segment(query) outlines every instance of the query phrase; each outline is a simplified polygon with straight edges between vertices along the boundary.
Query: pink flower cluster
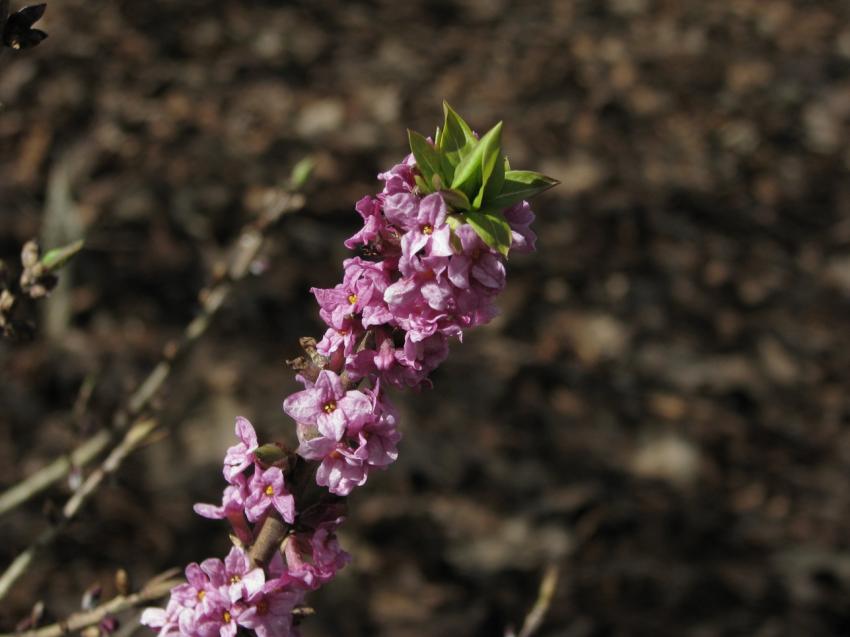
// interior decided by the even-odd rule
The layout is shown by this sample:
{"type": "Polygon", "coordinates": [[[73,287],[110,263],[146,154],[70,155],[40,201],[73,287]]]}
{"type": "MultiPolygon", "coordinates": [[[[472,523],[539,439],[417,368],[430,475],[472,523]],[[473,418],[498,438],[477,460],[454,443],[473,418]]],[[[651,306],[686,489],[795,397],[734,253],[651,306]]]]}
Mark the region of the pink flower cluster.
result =
{"type": "Polygon", "coordinates": [[[235,637],[239,627],[253,630],[259,637],[286,636],[294,634],[292,610],[303,600],[304,589],[291,585],[284,573],[267,576],[262,568],[252,566],[247,554],[235,546],[224,560],[210,558],[200,564],[192,563],[185,570],[187,582],[172,589],[170,599],[165,609],[147,608],[141,618],[141,623],[159,630],[160,637],[183,635],[203,637],[235,637]]]}
{"type": "MultiPolygon", "coordinates": [[[[492,302],[505,286],[505,266],[503,257],[484,243],[470,225],[452,217],[440,192],[419,197],[414,179],[415,164],[412,156],[379,177],[386,185],[376,197],[364,197],[355,205],[364,222],[363,228],[344,243],[351,249],[359,248],[376,259],[368,261],[358,257],[345,260],[343,282],[331,289],[312,289],[320,307],[320,315],[328,327],[317,351],[342,367],[351,379],[380,380],[383,385],[400,388],[430,385],[428,375],[448,356],[448,337],[462,335],[462,330],[487,323],[498,313],[492,302]],[[358,347],[367,330],[372,334],[368,347],[358,347]]],[[[524,200],[503,212],[512,230],[511,251],[532,252],[536,238],[530,226],[535,216],[524,200]]]]}
{"type": "MultiPolygon", "coordinates": [[[[323,360],[297,377],[304,388],[285,399],[282,409],[296,421],[300,457],[317,464],[315,481],[335,496],[345,496],[366,482],[371,471],[385,468],[398,458],[398,416],[386,393],[386,388],[419,388],[432,385],[428,377],[448,355],[448,338],[461,337],[464,329],[484,324],[497,315],[493,301],[505,286],[505,262],[501,253],[486,244],[462,215],[453,214],[440,191],[422,197],[416,184],[417,167],[411,156],[379,177],[385,183],[381,193],[358,201],[356,208],[363,220],[363,228],[345,242],[347,247],[361,250],[364,256],[345,260],[343,282],[330,289],[313,288],[327,330],[316,348],[323,360]]],[[[335,532],[342,520],[329,495],[297,503],[286,480],[307,467],[292,454],[279,463],[269,462],[250,422],[240,417],[235,424],[239,442],[226,451],[223,474],[227,484],[220,505],[196,504],[195,511],[203,517],[229,520],[239,541],[224,561],[212,559],[186,567],[187,582],[173,589],[166,609],[147,608],[141,622],[159,630],[160,636],[234,637],[240,629],[253,631],[260,637],[284,637],[297,634],[292,614],[307,592],[328,582],[350,559],[337,543],[335,532]],[[272,514],[289,525],[283,543],[265,568],[255,565],[243,548],[255,542],[255,532],[272,514]],[[299,462],[299,471],[285,472],[299,462]]],[[[529,226],[535,217],[525,200],[501,211],[511,230],[510,249],[516,252],[532,252],[536,238],[529,226]]]]}
{"type": "MultiPolygon", "coordinates": [[[[365,483],[371,470],[384,468],[397,458],[396,445],[401,436],[396,428],[396,413],[382,389],[388,386],[399,388],[430,386],[429,374],[448,356],[448,337],[461,337],[463,329],[486,323],[497,314],[493,301],[505,285],[504,257],[484,243],[469,224],[451,218],[441,193],[418,196],[414,179],[415,164],[412,156],[379,177],[386,185],[376,197],[365,197],[355,205],[364,222],[363,228],[345,242],[348,248],[361,248],[375,260],[356,257],[345,260],[343,282],[330,289],[313,288],[321,317],[328,327],[316,350],[330,361],[314,382],[301,375],[305,389],[285,399],[284,410],[298,423],[299,453],[305,459],[321,462],[316,477],[318,484],[343,497],[365,483]],[[361,381],[371,389],[346,390],[341,379],[342,374],[351,382],[361,381]]],[[[533,250],[536,237],[529,227],[535,216],[524,201],[504,211],[512,230],[512,249],[520,252],[533,250]]]]}
{"type": "MultiPolygon", "coordinates": [[[[337,543],[335,532],[343,517],[332,518],[334,512],[328,507],[312,525],[302,524],[286,537],[284,552],[275,554],[267,569],[255,566],[243,548],[234,546],[224,561],[213,558],[189,565],[185,571],[187,582],[174,588],[166,608],[147,608],[140,622],[158,630],[160,637],[183,635],[199,637],[234,637],[239,627],[252,630],[260,637],[285,637],[297,634],[293,621],[293,609],[302,602],[305,594],[330,580],[351,558],[337,543]]],[[[295,522],[295,499],[286,489],[282,470],[275,466],[263,468],[255,454],[258,448],[256,432],[250,422],[239,417],[236,422],[236,433],[240,442],[226,450],[223,475],[229,483],[224,492],[222,505],[196,504],[195,511],[206,518],[229,519],[242,545],[250,545],[254,539],[254,532],[249,522],[259,525],[274,510],[286,523],[295,522]],[[250,479],[245,476],[247,468],[254,468],[250,479]]]]}
{"type": "Polygon", "coordinates": [[[317,484],[327,487],[332,494],[343,496],[348,495],[354,487],[364,485],[371,470],[388,467],[397,457],[397,443],[401,436],[396,427],[397,415],[377,380],[375,389],[346,390],[339,376],[330,370],[321,370],[314,384],[303,378],[306,389],[289,396],[284,402],[284,409],[297,423],[297,431],[300,444],[298,452],[303,458],[320,462],[316,475],[317,484]]]}

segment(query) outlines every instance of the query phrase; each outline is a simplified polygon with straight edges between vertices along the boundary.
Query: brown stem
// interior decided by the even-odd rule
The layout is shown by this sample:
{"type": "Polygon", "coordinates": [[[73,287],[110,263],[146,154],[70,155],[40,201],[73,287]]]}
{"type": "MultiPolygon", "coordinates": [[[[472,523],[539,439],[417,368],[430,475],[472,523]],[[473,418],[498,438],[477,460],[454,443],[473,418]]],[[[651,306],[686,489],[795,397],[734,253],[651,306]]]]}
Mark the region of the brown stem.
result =
{"type": "Polygon", "coordinates": [[[266,566],[279,548],[289,530],[289,525],[282,521],[277,511],[273,511],[265,520],[262,525],[259,533],[249,552],[249,556],[255,566],[266,566]]]}
{"type": "Polygon", "coordinates": [[[40,628],[16,633],[0,634],[0,637],[61,637],[97,624],[108,615],[116,614],[137,607],[165,596],[173,587],[183,582],[183,579],[163,579],[159,578],[152,581],[137,593],[125,596],[118,596],[89,611],[74,613],[62,621],[40,628]]]}

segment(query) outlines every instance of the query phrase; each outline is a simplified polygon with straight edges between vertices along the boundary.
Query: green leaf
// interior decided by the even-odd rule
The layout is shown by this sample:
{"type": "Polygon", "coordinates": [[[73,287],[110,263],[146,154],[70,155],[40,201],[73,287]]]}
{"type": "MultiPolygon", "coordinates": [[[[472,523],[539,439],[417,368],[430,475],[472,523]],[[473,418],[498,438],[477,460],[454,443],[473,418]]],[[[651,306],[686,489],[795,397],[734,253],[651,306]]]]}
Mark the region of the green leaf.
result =
{"type": "Polygon", "coordinates": [[[49,272],[57,270],[63,266],[81,251],[84,245],[84,240],[78,240],[66,246],[50,250],[41,259],[41,263],[45,268],[49,272]]]}
{"type": "Polygon", "coordinates": [[[442,173],[446,179],[446,187],[450,184],[454,177],[456,164],[451,161],[448,154],[444,150],[439,150],[440,161],[441,163],[442,173]]]}
{"type": "Polygon", "coordinates": [[[495,166],[496,162],[501,160],[501,137],[502,123],[501,121],[481,138],[471,153],[462,159],[455,172],[451,187],[462,190],[470,197],[474,197],[481,187],[485,186],[495,166]]]}
{"type": "Polygon", "coordinates": [[[482,167],[482,185],[473,203],[474,207],[478,209],[485,208],[487,200],[493,198],[501,192],[504,183],[505,169],[504,157],[501,153],[501,140],[499,140],[499,146],[492,151],[490,156],[485,157],[482,167]]]}
{"type": "Polygon", "coordinates": [[[509,224],[500,214],[487,211],[470,211],[465,214],[466,220],[482,240],[490,247],[496,250],[507,257],[511,242],[511,230],[509,224]]]}
{"type": "Polygon", "coordinates": [[[482,159],[482,182],[478,193],[473,203],[473,207],[478,209],[482,208],[487,191],[494,195],[501,191],[504,179],[504,168],[503,157],[501,147],[501,121],[494,129],[499,128],[494,140],[488,143],[487,148],[484,149],[484,155],[482,159]],[[495,176],[496,182],[491,186],[491,182],[495,176]]]}
{"type": "Polygon", "coordinates": [[[504,184],[499,194],[491,198],[487,198],[486,205],[488,209],[501,210],[525,199],[529,199],[559,184],[559,181],[536,172],[510,170],[505,173],[504,184]]]}
{"type": "Polygon", "coordinates": [[[458,165],[462,159],[472,151],[478,141],[469,126],[451,107],[445,100],[443,104],[444,114],[444,121],[438,146],[444,153],[448,161],[453,167],[458,165]]]}
{"type": "Polygon", "coordinates": [[[310,157],[305,157],[298,161],[292,169],[289,182],[289,187],[293,190],[297,191],[302,189],[306,184],[310,177],[315,166],[315,161],[310,157]]]}
{"type": "Polygon", "coordinates": [[[440,193],[447,204],[455,210],[462,211],[470,210],[472,207],[465,193],[459,190],[453,189],[449,189],[447,190],[441,190],[440,193]]]}
{"type": "Polygon", "coordinates": [[[448,180],[443,176],[439,152],[433,147],[423,135],[412,130],[408,130],[408,134],[410,146],[420,172],[426,183],[431,184],[434,175],[438,175],[444,182],[448,180]]]}

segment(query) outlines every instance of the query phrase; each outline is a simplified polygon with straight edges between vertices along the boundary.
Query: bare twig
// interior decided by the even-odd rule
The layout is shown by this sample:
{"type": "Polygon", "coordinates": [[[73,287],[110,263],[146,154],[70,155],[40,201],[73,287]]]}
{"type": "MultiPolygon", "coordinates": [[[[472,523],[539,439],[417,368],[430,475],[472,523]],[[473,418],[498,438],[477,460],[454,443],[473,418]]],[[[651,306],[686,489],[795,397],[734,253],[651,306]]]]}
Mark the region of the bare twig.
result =
{"type": "Polygon", "coordinates": [[[59,520],[41,533],[38,537],[25,551],[18,555],[0,577],[0,601],[6,595],[12,586],[26,571],[41,549],[51,544],[67,525],[76,515],[84,504],[108,475],[116,470],[128,455],[138,448],[158,425],[156,420],[149,419],[139,421],[128,430],[120,444],[115,447],[99,467],[76,489],[63,508],[59,520]]]}
{"type": "Polygon", "coordinates": [[[558,577],[558,570],[556,566],[550,564],[547,568],[541,581],[537,598],[532,608],[526,616],[519,634],[510,629],[506,633],[506,637],[532,637],[540,627],[551,604],[556,589],[558,577]]]}
{"type": "MultiPolygon", "coordinates": [[[[222,272],[212,286],[201,292],[202,307],[199,315],[186,327],[180,341],[166,346],[164,357],[130,398],[127,407],[115,416],[113,430],[101,448],[106,448],[124,427],[126,422],[133,422],[121,441],[94,472],[76,489],[63,508],[60,521],[46,530],[23,552],[19,554],[0,577],[0,600],[4,597],[13,584],[27,569],[40,550],[52,542],[102,483],[105,477],[116,470],[127,456],[144,442],[158,425],[153,419],[129,421],[131,417],[137,417],[150,403],[170,374],[176,360],[182,357],[206,330],[215,314],[230,294],[233,284],[243,278],[262,247],[266,229],[286,212],[297,210],[303,206],[303,196],[283,192],[264,214],[240,234],[229,267],[222,272]]],[[[43,485],[51,483],[42,478],[36,484],[43,485]]],[[[53,475],[65,475],[58,469],[54,469],[53,475]]],[[[24,500],[35,492],[23,492],[24,500]]]]}
{"type": "Polygon", "coordinates": [[[107,447],[113,439],[114,433],[106,428],[96,433],[66,456],[60,457],[9,489],[0,495],[0,515],[9,511],[48,488],[68,475],[73,468],[87,465],[107,447]]]}
{"type": "Polygon", "coordinates": [[[159,577],[152,580],[138,592],[130,595],[119,595],[91,610],[73,614],[61,621],[41,628],[16,633],[0,634],[0,637],[61,637],[97,624],[107,616],[116,614],[154,601],[166,595],[175,586],[182,583],[183,579],[174,579],[170,577],[173,573],[172,571],[167,578],[159,577]]]}
{"type": "Polygon", "coordinates": [[[208,327],[212,319],[230,293],[232,284],[245,277],[262,246],[266,230],[284,214],[298,210],[304,206],[304,197],[296,193],[281,192],[258,219],[244,229],[234,244],[233,255],[229,267],[222,268],[217,279],[200,293],[201,310],[194,320],[188,324],[179,340],[166,345],[162,359],[128,399],[125,408],[114,415],[111,429],[100,431],[81,444],[67,456],[54,461],[0,494],[0,516],[8,512],[66,477],[73,468],[84,466],[91,462],[117,440],[118,436],[146,409],[170,375],[175,364],[182,359],[208,327]]]}

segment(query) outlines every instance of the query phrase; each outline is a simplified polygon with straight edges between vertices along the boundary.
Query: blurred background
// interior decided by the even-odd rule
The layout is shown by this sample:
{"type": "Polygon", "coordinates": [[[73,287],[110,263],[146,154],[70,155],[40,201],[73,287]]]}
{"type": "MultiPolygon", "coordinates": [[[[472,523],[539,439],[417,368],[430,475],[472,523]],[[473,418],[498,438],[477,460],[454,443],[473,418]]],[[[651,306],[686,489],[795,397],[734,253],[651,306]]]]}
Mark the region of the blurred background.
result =
{"type": "MultiPolygon", "coordinates": [[[[221,497],[220,463],[237,415],[249,417],[266,440],[292,440],[292,427],[279,405],[296,386],[283,361],[298,355],[297,338],[322,332],[310,286],[330,287],[340,279],[344,239],[360,225],[353,202],[380,189],[375,176],[407,154],[405,127],[428,133],[441,122],[444,97],[479,131],[505,120],[505,147],[513,166],[546,172],[563,183],[535,201],[539,253],[512,257],[500,318],[456,344],[429,393],[397,395],[405,434],[399,461],[353,496],[341,543],[355,558],[334,583],[310,598],[318,613],[303,624],[304,636],[498,635],[525,617],[547,564],[560,567],[561,581],[540,636],[850,635],[850,144],[850,5],[836,0],[597,0],[514,2],[509,0],[351,1],[50,0],[41,27],[50,35],[36,50],[4,53],[0,65],[0,257],[14,263],[23,241],[39,235],[48,247],[84,235],[88,245],[49,302],[23,308],[38,324],[32,343],[0,343],[0,487],[10,486],[101,428],[196,311],[196,295],[239,228],[257,213],[264,189],[282,184],[302,156],[317,160],[305,210],[282,221],[264,258],[265,272],[241,284],[158,402],[170,433],[129,460],[0,606],[0,629],[12,629],[38,599],[55,620],[78,608],[84,589],[99,581],[110,596],[115,569],[125,568],[136,586],[160,571],[227,551],[226,525],[194,516],[191,505],[221,497]],[[86,414],[73,416],[73,406],[87,377],[95,384],[86,414]]],[[[0,566],[21,551],[70,492],[66,482],[0,520],[0,566]]]]}

